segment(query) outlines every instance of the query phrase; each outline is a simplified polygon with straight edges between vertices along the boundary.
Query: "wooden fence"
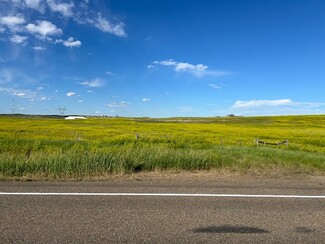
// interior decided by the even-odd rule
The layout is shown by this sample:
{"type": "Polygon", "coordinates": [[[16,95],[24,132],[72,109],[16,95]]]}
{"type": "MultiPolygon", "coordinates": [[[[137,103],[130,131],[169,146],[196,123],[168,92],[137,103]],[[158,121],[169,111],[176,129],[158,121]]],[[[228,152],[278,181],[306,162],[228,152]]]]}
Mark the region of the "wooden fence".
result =
{"type": "Polygon", "coordinates": [[[289,140],[287,139],[283,141],[279,142],[271,143],[272,142],[267,142],[257,139],[255,139],[254,142],[255,145],[261,145],[259,144],[266,145],[281,145],[286,144],[284,145],[289,146],[289,140]]]}

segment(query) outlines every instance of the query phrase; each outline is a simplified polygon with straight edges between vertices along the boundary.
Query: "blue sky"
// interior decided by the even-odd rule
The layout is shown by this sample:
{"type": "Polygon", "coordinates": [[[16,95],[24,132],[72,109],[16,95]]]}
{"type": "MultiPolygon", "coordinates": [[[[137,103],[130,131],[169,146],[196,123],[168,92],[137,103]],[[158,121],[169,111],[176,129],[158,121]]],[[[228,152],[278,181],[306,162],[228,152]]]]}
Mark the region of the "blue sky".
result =
{"type": "Polygon", "coordinates": [[[78,0],[0,0],[0,113],[58,114],[58,107],[66,108],[66,114],[89,115],[169,117],[176,116],[223,116],[229,114],[244,115],[325,114],[325,0],[279,0],[202,0],[198,1],[184,0],[78,0]]]}

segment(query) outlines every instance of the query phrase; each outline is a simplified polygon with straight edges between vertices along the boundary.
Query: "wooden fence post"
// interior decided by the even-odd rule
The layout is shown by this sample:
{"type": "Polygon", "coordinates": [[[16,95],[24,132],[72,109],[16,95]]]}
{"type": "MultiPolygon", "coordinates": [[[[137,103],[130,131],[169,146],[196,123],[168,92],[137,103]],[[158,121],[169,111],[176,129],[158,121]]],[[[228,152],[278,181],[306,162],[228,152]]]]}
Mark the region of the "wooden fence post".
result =
{"type": "Polygon", "coordinates": [[[255,137],[254,141],[254,145],[257,145],[258,147],[259,143],[259,139],[256,139],[255,137]]]}

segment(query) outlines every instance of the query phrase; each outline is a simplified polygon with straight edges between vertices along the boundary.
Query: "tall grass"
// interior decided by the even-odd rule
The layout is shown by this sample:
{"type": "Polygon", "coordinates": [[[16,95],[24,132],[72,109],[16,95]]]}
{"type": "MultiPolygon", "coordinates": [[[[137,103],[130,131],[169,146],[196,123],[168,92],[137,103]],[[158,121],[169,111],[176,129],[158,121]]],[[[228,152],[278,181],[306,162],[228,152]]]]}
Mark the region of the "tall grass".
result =
{"type": "Polygon", "coordinates": [[[143,171],[162,170],[190,170],[227,169],[237,171],[258,170],[262,171],[275,169],[279,170],[306,172],[318,172],[325,173],[325,116],[286,116],[284,117],[228,118],[204,118],[156,120],[152,119],[91,119],[79,121],[65,121],[60,119],[0,117],[0,177],[11,177],[40,176],[47,178],[79,178],[97,176],[108,174],[120,174],[143,171]],[[259,138],[271,142],[289,139],[289,146],[254,146],[254,138],[259,138]],[[141,138],[135,137],[136,132],[141,138]]]}

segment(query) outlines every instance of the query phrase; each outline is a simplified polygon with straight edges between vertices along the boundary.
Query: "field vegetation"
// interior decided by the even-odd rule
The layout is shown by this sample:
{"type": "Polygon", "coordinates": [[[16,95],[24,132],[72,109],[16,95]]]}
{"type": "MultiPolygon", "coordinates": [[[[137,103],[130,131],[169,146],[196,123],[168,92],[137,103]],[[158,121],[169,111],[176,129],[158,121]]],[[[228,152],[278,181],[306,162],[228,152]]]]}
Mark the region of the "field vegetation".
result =
{"type": "Polygon", "coordinates": [[[223,169],[242,172],[253,171],[266,171],[271,170],[291,172],[317,173],[325,174],[325,115],[304,116],[250,117],[181,118],[156,119],[142,118],[109,118],[95,117],[84,120],[66,120],[56,117],[18,116],[0,116],[0,178],[33,178],[38,177],[48,179],[81,179],[116,174],[122,174],[142,171],[181,170],[196,170],[223,169]],[[267,145],[254,145],[254,139],[275,143],[288,139],[289,145],[282,144],[277,146],[267,145]]]}

